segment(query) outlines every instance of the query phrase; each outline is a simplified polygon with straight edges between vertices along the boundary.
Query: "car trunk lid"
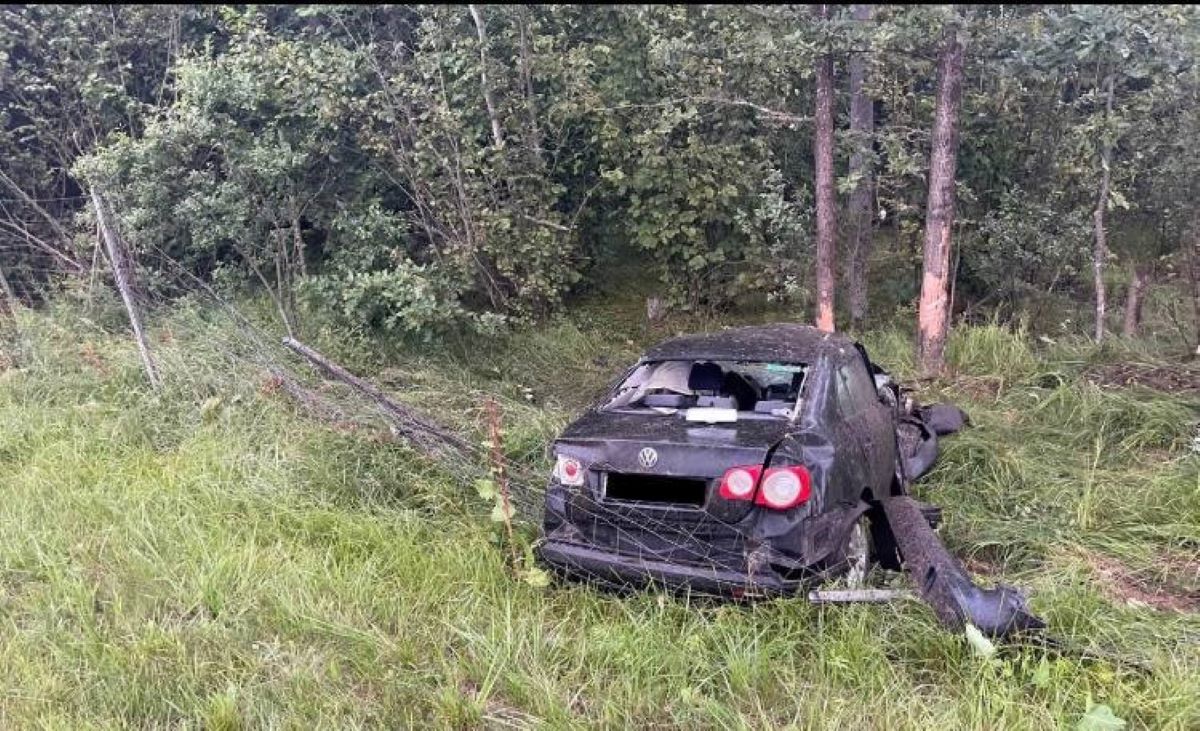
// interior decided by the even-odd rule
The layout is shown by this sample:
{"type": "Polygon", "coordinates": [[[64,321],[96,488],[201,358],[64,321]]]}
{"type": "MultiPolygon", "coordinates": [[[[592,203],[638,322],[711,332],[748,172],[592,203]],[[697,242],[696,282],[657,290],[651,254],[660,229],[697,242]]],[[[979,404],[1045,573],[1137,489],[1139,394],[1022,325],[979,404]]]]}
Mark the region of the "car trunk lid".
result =
{"type": "Polygon", "coordinates": [[[576,457],[593,470],[611,472],[692,478],[719,478],[730,466],[762,464],[768,452],[786,433],[789,423],[783,419],[753,419],[711,425],[685,421],[677,415],[651,415],[593,412],[574,423],[555,443],[556,451],[576,457]]]}
{"type": "Polygon", "coordinates": [[[771,448],[785,435],[789,424],[783,419],[760,419],[710,425],[687,422],[676,415],[648,415],[595,412],[577,421],[555,444],[556,452],[579,459],[588,472],[587,486],[597,502],[617,510],[627,519],[636,514],[655,521],[686,522],[691,532],[708,528],[726,532],[753,509],[751,501],[728,501],[717,496],[721,478],[730,467],[763,464],[771,448]]]}

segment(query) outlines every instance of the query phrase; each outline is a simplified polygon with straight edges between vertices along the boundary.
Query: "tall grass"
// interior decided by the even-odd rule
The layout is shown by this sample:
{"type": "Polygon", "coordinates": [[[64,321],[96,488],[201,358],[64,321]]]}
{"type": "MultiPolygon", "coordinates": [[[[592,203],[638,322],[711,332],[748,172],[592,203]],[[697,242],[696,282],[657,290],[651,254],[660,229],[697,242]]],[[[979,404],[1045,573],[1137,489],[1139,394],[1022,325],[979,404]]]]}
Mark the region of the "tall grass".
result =
{"type": "MultiPolygon", "coordinates": [[[[1198,588],[1187,568],[1200,565],[1200,469],[1188,445],[1197,418],[1197,402],[1154,392],[1101,389],[1080,380],[1076,345],[1034,346],[1025,331],[992,325],[955,332],[949,347],[957,377],[931,384],[922,398],[953,398],[969,410],[976,427],[944,441],[945,454],[918,494],[945,507],[947,541],[974,566],[1029,589],[1056,634],[1107,659],[1013,647],[981,660],[962,637],[943,632],[920,603],[820,608],[794,598],[744,606],[698,603],[648,592],[620,598],[577,586],[533,587],[505,571],[506,550],[485,506],[447,471],[395,443],[307,418],[277,392],[220,319],[200,310],[159,319],[153,333],[167,386],[160,394],[145,388],[135,353],[117,330],[63,313],[23,316],[20,347],[5,346],[15,365],[0,375],[0,727],[354,727],[1045,728],[1075,725],[1091,701],[1105,703],[1136,727],[1200,727],[1200,618],[1135,602],[1096,569],[1099,557],[1123,567],[1127,581],[1184,596],[1198,588]]],[[[315,334],[323,348],[373,370],[395,394],[467,430],[478,429],[478,404],[485,393],[501,396],[510,455],[536,463],[543,442],[650,341],[696,323],[669,322],[653,330],[592,312],[471,349],[375,353],[330,331],[315,334]]],[[[904,373],[911,336],[886,330],[865,336],[877,360],[904,373]]]]}

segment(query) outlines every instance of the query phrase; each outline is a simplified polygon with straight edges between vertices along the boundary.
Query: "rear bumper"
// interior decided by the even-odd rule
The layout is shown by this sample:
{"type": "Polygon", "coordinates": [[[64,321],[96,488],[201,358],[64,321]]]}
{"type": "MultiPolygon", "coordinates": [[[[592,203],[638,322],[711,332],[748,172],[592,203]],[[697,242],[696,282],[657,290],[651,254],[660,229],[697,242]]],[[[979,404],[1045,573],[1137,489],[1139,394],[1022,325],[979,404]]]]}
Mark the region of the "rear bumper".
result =
{"type": "Polygon", "coordinates": [[[656,560],[622,554],[565,540],[560,540],[550,537],[538,550],[539,557],[546,564],[573,578],[618,588],[641,588],[651,585],[658,585],[671,590],[722,596],[749,597],[779,596],[794,593],[806,583],[799,580],[784,580],[772,571],[754,573],[711,566],[705,567],[656,560]]]}
{"type": "Polygon", "coordinates": [[[699,509],[664,510],[642,505],[600,502],[587,490],[569,490],[552,483],[547,489],[544,520],[545,540],[538,549],[539,560],[562,575],[616,588],[637,588],[652,585],[694,594],[742,597],[786,595],[811,587],[845,567],[834,559],[835,551],[845,544],[846,532],[865,506],[848,510],[832,510],[816,516],[751,511],[732,521],[699,509]]]}

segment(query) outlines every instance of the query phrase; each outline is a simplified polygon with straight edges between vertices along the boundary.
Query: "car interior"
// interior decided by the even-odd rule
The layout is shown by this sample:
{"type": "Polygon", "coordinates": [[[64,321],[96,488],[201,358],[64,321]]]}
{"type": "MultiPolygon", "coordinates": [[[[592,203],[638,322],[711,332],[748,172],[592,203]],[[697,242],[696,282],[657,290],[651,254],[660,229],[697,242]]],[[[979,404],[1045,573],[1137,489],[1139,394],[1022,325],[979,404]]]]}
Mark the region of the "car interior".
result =
{"type": "Polygon", "coordinates": [[[804,378],[804,370],[786,371],[782,380],[774,379],[762,384],[752,373],[738,371],[737,366],[751,366],[744,370],[764,370],[766,364],[729,364],[728,369],[713,361],[696,361],[691,366],[687,379],[687,392],[666,388],[652,388],[630,403],[657,409],[684,409],[694,407],[726,408],[744,412],[772,414],[779,410],[790,409],[796,401],[804,378]]]}

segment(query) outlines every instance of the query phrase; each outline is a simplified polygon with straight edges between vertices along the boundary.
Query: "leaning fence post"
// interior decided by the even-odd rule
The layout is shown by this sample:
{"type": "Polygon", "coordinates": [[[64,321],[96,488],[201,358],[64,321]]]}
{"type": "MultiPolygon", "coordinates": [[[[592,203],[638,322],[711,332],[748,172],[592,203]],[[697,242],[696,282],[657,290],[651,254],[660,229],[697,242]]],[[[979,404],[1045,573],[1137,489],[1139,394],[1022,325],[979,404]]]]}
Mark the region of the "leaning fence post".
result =
{"type": "Polygon", "coordinates": [[[138,306],[134,296],[132,263],[127,249],[116,228],[106,201],[96,187],[92,187],[91,194],[99,227],[108,253],[116,284],[124,303],[144,367],[151,385],[155,388],[161,387],[161,380],[147,343],[138,306]]]}

